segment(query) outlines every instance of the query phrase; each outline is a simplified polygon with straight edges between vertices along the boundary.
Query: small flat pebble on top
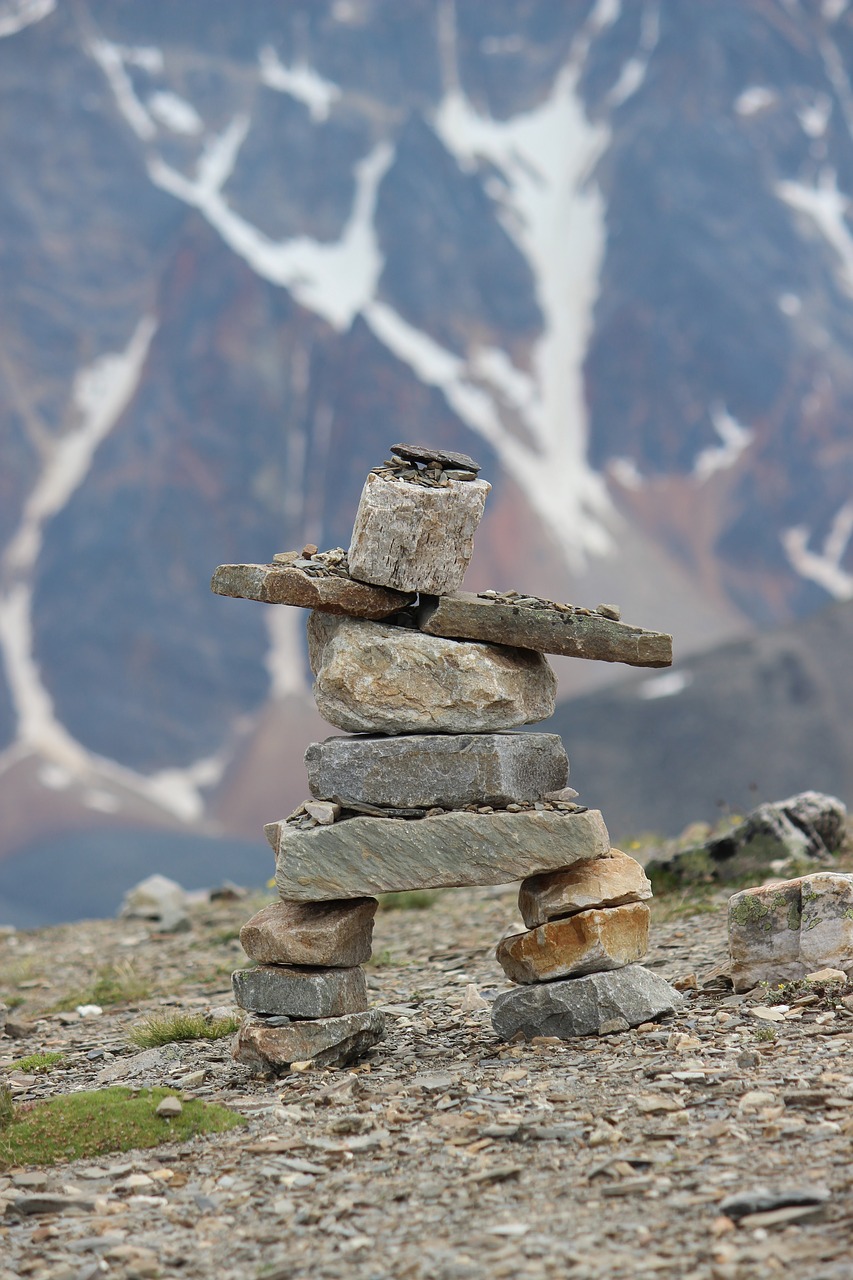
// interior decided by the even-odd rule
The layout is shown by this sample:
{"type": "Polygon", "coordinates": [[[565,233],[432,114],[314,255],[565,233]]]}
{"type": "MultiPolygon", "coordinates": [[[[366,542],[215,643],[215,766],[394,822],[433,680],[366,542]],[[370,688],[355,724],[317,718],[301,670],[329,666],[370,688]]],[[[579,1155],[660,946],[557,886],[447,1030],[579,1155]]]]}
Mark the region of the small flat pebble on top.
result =
{"type": "Polygon", "coordinates": [[[443,467],[458,469],[464,471],[477,472],[482,468],[470,456],[463,453],[423,446],[400,443],[392,446],[390,452],[395,455],[408,461],[425,464],[438,463],[443,467]]]}

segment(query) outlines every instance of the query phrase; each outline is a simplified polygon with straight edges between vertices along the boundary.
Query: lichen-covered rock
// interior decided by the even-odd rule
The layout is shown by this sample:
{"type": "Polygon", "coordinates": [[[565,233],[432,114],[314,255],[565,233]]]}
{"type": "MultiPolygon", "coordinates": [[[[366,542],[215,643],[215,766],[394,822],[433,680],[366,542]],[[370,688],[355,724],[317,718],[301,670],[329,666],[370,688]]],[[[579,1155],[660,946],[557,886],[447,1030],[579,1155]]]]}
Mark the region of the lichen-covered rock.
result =
{"type": "Polygon", "coordinates": [[[507,1041],[520,1032],[528,1041],[536,1036],[553,1036],[565,1039],[581,1036],[606,1034],[624,1030],[675,1012],[682,1006],[683,998],[662,978],[637,964],[616,970],[560,981],[516,987],[498,996],[493,1005],[492,1021],[496,1034],[507,1041]]]}
{"type": "Polygon", "coordinates": [[[570,867],[525,879],[520,886],[518,902],[520,912],[529,930],[546,922],[593,908],[612,907],[646,900],[652,897],[651,885],[641,865],[634,859],[614,847],[601,857],[576,863],[570,867]]]}
{"type": "Polygon", "coordinates": [[[343,902],[312,903],[281,901],[262,907],[240,930],[240,941],[248,957],[260,964],[269,964],[326,967],[353,967],[364,963],[370,958],[374,918],[378,905],[376,898],[367,897],[343,902]]]}
{"type": "Polygon", "coordinates": [[[426,488],[400,480],[368,474],[360,500],[348,553],[349,570],[352,577],[381,587],[439,595],[456,590],[461,584],[473,551],[473,541],[491,485],[483,480],[449,481],[446,487],[426,488]]]}
{"type": "Polygon", "coordinates": [[[235,971],[232,975],[232,985],[236,1004],[247,1011],[269,1015],[282,1015],[295,1019],[313,1019],[334,1017],[350,1013],[364,1011],[367,1007],[367,989],[363,971],[359,968],[310,969],[275,965],[263,965],[235,971]]]}
{"type": "Polygon", "coordinates": [[[551,921],[529,931],[504,938],[497,947],[496,956],[505,973],[512,981],[524,984],[549,981],[616,969],[638,962],[648,951],[649,909],[643,902],[628,905],[583,911],[567,917],[551,921]]]}
{"type": "Polygon", "coordinates": [[[565,787],[569,771],[568,759],[558,734],[532,733],[420,734],[391,737],[335,737],[310,745],[305,755],[310,790],[314,795],[346,804],[349,800],[387,807],[459,808],[468,804],[493,805],[540,800],[545,793],[565,787]]]}
{"type": "Polygon", "coordinates": [[[735,895],[729,900],[728,925],[732,980],[735,991],[747,991],[762,981],[774,985],[803,978],[814,971],[828,968],[848,972],[853,971],[853,876],[830,872],[817,872],[805,877],[749,889],[735,895]]]}
{"type": "Polygon", "coordinates": [[[311,1061],[318,1066],[344,1066],[358,1059],[383,1038],[385,1026],[384,1016],[378,1009],[334,1017],[276,1025],[261,1016],[250,1014],[243,1021],[232,1051],[235,1060],[262,1074],[273,1074],[287,1070],[293,1062],[311,1061]]]}
{"type": "Polygon", "coordinates": [[[309,619],[309,647],[315,675],[314,696],[320,714],[330,723],[347,731],[388,734],[493,732],[543,720],[554,712],[557,680],[545,657],[531,651],[431,637],[416,630],[379,623],[314,614],[309,619]]]}

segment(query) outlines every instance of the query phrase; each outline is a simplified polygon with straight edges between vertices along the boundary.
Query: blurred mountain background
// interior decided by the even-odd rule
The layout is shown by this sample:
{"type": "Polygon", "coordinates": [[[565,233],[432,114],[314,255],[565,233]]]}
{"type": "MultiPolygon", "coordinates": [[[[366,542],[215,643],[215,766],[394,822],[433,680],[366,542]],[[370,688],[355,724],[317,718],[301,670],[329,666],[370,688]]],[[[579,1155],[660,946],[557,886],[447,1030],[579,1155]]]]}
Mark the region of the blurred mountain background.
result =
{"type": "Polygon", "coordinates": [[[553,726],[564,735],[583,800],[601,807],[616,838],[644,829],[674,835],[684,823],[814,786],[853,800],[853,311],[853,10],[845,0],[571,0],[23,0],[0,0],[0,902],[0,920],[32,923],[114,911],[123,888],[155,869],[198,887],[223,876],[256,883],[272,868],[260,831],[305,796],[304,746],[329,732],[312,707],[300,611],[212,597],[209,576],[218,562],[262,561],[305,542],[346,546],[364,475],[397,439],[433,442],[474,454],[493,486],[466,586],[516,588],[583,604],[618,602],[627,621],[673,632],[677,666],[663,675],[558,659],[562,698],[553,726]]]}

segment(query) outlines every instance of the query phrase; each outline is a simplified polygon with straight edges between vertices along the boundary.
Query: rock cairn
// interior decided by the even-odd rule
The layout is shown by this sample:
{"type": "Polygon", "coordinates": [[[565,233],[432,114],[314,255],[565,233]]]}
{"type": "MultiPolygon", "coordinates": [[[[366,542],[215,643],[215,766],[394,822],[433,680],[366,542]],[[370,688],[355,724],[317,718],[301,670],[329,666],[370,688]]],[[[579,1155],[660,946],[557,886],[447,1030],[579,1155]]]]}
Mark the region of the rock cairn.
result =
{"type": "Polygon", "coordinates": [[[349,549],[320,552],[316,546],[277,555],[269,565],[222,565],[211,582],[217,594],[309,608],[308,643],[316,703],[325,720],[346,733],[309,746],[305,756],[311,797],[288,817],[264,828],[275,853],[279,902],[265,907],[242,928],[241,943],[256,966],[233,974],[234,995],[246,1014],[234,1051],[236,1059],[268,1072],[304,1060],[327,1064],[351,1061],[383,1036],[382,1014],[368,1008],[365,975],[378,893],[449,886],[491,885],[523,880],[518,903],[528,931],[503,939],[497,957],[516,987],[496,999],[492,1021],[500,1035],[582,1035],[635,1025],[675,1009],[680,998],[667,984],[638,965],[647,948],[650,886],[639,864],[611,846],[601,813],[576,803],[564,747],[556,734],[513,731],[547,718],[554,709],[557,683],[546,652],[660,668],[671,664],[671,637],[624,624],[612,605],[591,610],[514,592],[459,592],[490,485],[479,477],[479,465],[465,454],[402,444],[366,478],[349,549]]]}

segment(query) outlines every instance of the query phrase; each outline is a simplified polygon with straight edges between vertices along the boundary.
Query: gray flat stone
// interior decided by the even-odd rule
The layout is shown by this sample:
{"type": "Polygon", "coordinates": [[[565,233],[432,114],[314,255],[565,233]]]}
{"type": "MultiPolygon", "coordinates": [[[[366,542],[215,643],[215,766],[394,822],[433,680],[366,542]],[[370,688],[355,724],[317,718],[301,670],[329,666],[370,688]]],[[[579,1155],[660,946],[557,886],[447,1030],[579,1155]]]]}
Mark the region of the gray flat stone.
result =
{"type": "Polygon", "coordinates": [[[314,695],[319,712],[330,723],[346,731],[396,735],[408,733],[479,733],[508,729],[547,718],[554,710],[557,686],[556,676],[543,656],[530,651],[426,636],[420,631],[379,623],[312,613],[308,626],[309,653],[316,676],[314,695]]]}
{"type": "Polygon", "coordinates": [[[340,902],[307,903],[282,901],[264,906],[240,930],[240,940],[246,954],[258,963],[320,967],[350,967],[362,964],[370,958],[374,918],[378,905],[374,897],[340,902]]]}
{"type": "Polygon", "coordinates": [[[485,480],[451,481],[444,488],[426,488],[393,478],[368,474],[356,515],[348,557],[351,576],[365,582],[405,592],[418,591],[438,595],[458,589],[472,556],[474,535],[483,513],[485,501],[491,487],[485,480]]]}
{"type": "Polygon", "coordinates": [[[659,976],[637,964],[613,971],[590,974],[583,977],[519,987],[498,996],[493,1005],[492,1020],[495,1032],[507,1041],[520,1031],[527,1040],[537,1036],[554,1036],[565,1039],[626,1029],[677,1011],[683,1002],[680,994],[659,976]]]}
{"type": "Polygon", "coordinates": [[[313,1019],[335,1017],[345,1014],[364,1011],[367,1007],[367,992],[364,974],[360,968],[309,969],[275,965],[265,965],[236,971],[231,975],[235,1002],[242,1008],[254,1013],[285,1016],[296,1019],[313,1019]]]}
{"type": "Polygon", "coordinates": [[[372,1010],[313,1021],[294,1022],[286,1026],[271,1026],[260,1016],[249,1014],[243,1021],[232,1052],[234,1059],[261,1073],[276,1073],[287,1069],[291,1063],[312,1060],[317,1066],[341,1066],[355,1061],[384,1037],[385,1018],[379,1010],[372,1010]]]}
{"type": "Polygon", "coordinates": [[[477,472],[481,469],[479,464],[467,454],[432,447],[401,443],[391,446],[390,453],[406,460],[424,464],[439,463],[443,467],[477,472]]]}
{"type": "Polygon", "coordinates": [[[538,801],[546,792],[565,787],[570,765],[559,735],[543,733],[432,734],[397,737],[335,737],[310,745],[305,755],[311,794],[345,805],[349,800],[390,807],[401,806],[458,808],[473,803],[501,806],[511,802],[538,801]]]}
{"type": "Polygon", "coordinates": [[[568,609],[548,609],[497,602],[466,592],[458,592],[424,604],[419,614],[420,626],[425,633],[450,638],[476,640],[534,650],[540,652],[653,668],[670,666],[672,662],[672,637],[595,614],[568,609]]]}
{"type": "Polygon", "coordinates": [[[282,898],[297,901],[316,901],[371,896],[381,892],[434,887],[504,884],[538,872],[558,869],[576,861],[599,856],[609,850],[609,838],[601,813],[592,809],[579,813],[537,810],[517,813],[500,812],[488,815],[458,811],[418,820],[358,817],[310,830],[299,830],[285,822],[271,823],[264,830],[277,856],[276,881],[282,898]]]}
{"type": "Polygon", "coordinates": [[[311,577],[299,569],[283,565],[234,564],[217,566],[211,582],[211,590],[219,595],[255,600],[265,603],[290,605],[329,613],[370,619],[383,618],[403,608],[415,598],[412,594],[395,591],[343,577],[311,577]]]}

